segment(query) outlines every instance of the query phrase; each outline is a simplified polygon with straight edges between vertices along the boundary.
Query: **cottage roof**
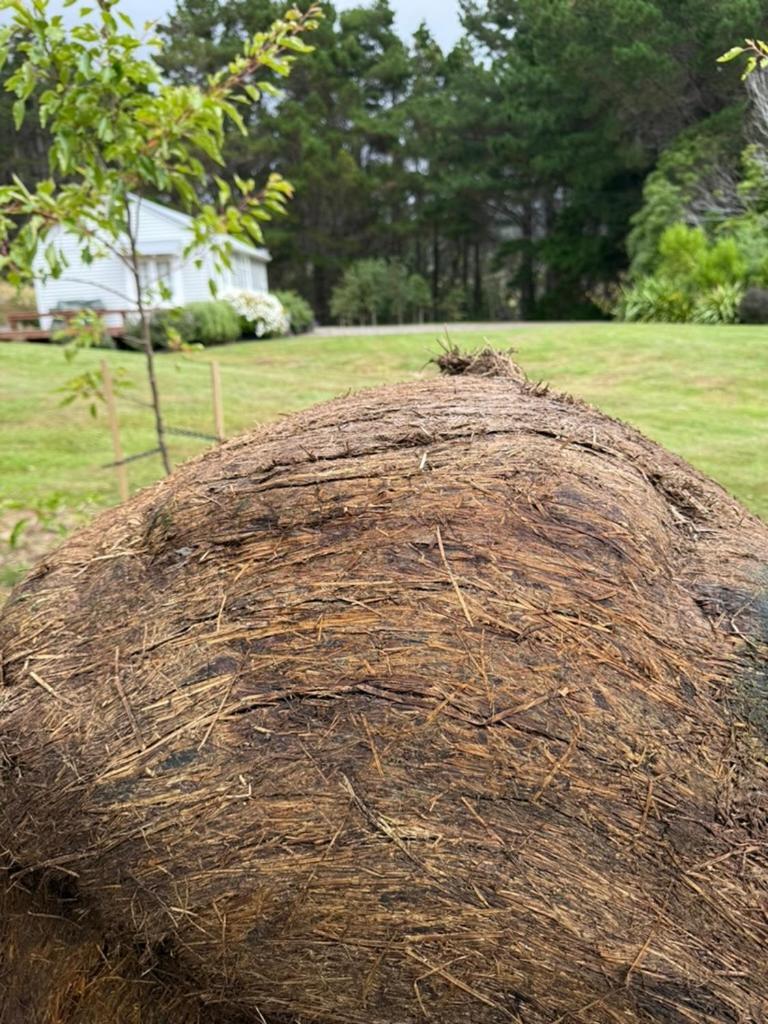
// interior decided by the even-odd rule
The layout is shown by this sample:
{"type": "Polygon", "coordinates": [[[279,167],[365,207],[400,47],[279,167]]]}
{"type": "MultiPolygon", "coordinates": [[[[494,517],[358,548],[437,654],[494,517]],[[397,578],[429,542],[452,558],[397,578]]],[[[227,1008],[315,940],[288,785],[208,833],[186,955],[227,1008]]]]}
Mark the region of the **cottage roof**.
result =
{"type": "MultiPolygon", "coordinates": [[[[190,229],[193,219],[188,215],[180,211],[146,198],[131,194],[130,199],[133,204],[140,204],[142,208],[147,208],[173,225],[181,228],[190,229]]],[[[266,263],[271,261],[271,257],[267,249],[263,247],[257,247],[236,239],[229,239],[233,251],[248,255],[266,263]]],[[[143,243],[142,250],[150,254],[149,249],[156,249],[157,245],[147,247],[143,243]]]]}

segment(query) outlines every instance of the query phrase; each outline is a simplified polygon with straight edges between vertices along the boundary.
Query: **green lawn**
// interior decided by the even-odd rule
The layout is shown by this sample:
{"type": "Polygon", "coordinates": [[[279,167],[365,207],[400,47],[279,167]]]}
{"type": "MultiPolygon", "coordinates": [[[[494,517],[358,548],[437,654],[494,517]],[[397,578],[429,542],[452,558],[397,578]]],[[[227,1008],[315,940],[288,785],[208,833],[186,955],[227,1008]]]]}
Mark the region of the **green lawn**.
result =
{"type": "MultiPolygon", "coordinates": [[[[614,324],[509,326],[488,332],[487,337],[497,347],[513,346],[530,377],[543,378],[632,423],[721,482],[753,510],[768,518],[768,329],[763,327],[716,327],[614,324]]],[[[374,337],[314,338],[244,343],[187,356],[161,355],[158,360],[162,393],[170,426],[212,432],[208,361],[215,357],[221,364],[227,430],[230,435],[285,413],[358,387],[410,379],[435,372],[426,362],[438,349],[438,340],[425,334],[374,337]]],[[[104,415],[94,421],[82,404],[61,408],[57,389],[70,377],[98,364],[104,353],[83,352],[69,365],[58,348],[40,345],[0,344],[0,504],[34,508],[52,500],[66,506],[116,501],[113,473],[101,467],[113,457],[104,415]]],[[[124,445],[128,454],[153,448],[150,413],[136,401],[146,398],[141,355],[106,352],[113,369],[124,368],[135,384],[119,402],[124,445]]],[[[130,466],[131,487],[138,488],[159,475],[158,460],[153,457],[130,466]]],[[[200,450],[204,443],[174,438],[173,457],[179,462],[200,450]]],[[[456,334],[452,340],[467,348],[484,344],[482,333],[456,334]]]]}

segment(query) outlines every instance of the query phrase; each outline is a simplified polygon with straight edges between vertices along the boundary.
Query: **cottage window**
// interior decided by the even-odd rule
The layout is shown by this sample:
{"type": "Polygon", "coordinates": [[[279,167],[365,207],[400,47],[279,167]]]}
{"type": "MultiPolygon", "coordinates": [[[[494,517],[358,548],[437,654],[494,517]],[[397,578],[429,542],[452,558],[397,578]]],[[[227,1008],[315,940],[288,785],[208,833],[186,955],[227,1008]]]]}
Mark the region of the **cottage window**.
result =
{"type": "Polygon", "coordinates": [[[233,263],[232,267],[233,273],[234,286],[243,289],[248,289],[252,288],[252,282],[249,273],[249,260],[245,257],[236,253],[233,257],[233,263]]]}
{"type": "Polygon", "coordinates": [[[142,298],[148,301],[159,305],[164,303],[162,288],[173,290],[172,274],[173,268],[171,256],[158,255],[150,257],[142,257],[139,262],[139,276],[142,292],[142,298]]]}

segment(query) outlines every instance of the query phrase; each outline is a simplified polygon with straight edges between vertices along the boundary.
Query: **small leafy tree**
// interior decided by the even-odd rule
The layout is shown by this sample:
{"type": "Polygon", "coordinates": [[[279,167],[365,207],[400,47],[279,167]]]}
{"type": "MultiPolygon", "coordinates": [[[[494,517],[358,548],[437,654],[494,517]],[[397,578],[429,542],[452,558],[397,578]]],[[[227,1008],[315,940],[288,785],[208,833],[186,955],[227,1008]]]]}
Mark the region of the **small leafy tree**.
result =
{"type": "Polygon", "coordinates": [[[405,266],[398,260],[387,261],[380,258],[369,258],[356,261],[347,268],[340,283],[334,290],[331,302],[331,314],[343,323],[361,324],[368,323],[375,325],[381,322],[403,323],[407,316],[422,317],[424,308],[430,304],[431,296],[427,282],[418,274],[409,275],[405,266]]]}
{"type": "Polygon", "coordinates": [[[397,323],[404,323],[408,301],[408,272],[406,268],[400,261],[395,260],[387,263],[387,273],[383,298],[386,315],[397,323]]]}
{"type": "Polygon", "coordinates": [[[407,297],[408,305],[414,318],[419,322],[423,322],[424,316],[424,311],[429,308],[432,300],[431,292],[428,284],[424,277],[419,274],[414,273],[409,276],[407,284],[407,297]]]}
{"type": "MultiPolygon", "coordinates": [[[[264,71],[287,76],[296,55],[312,51],[301,35],[317,27],[321,9],[313,4],[305,13],[293,8],[265,32],[249,37],[239,55],[202,85],[168,85],[153,57],[143,55],[143,46],[161,48],[155,36],[139,37],[130,18],[118,8],[118,0],[96,0],[94,8],[80,9],[80,22],[69,28],[61,14],[51,12],[49,0],[0,0],[0,9],[10,13],[9,21],[0,31],[0,68],[11,52],[16,58],[4,88],[15,96],[12,113],[18,130],[31,110],[50,137],[49,176],[32,189],[17,177],[0,191],[0,270],[10,283],[20,288],[38,273],[58,277],[67,265],[58,243],[62,231],[76,238],[85,263],[112,253],[128,268],[136,295],[119,297],[135,304],[154,411],[158,447],[167,473],[170,467],[154,363],[149,312],[142,287],[137,225],[142,198],[160,194],[177,201],[192,218],[192,231],[183,257],[200,261],[202,252],[211,251],[218,266],[228,266],[231,238],[262,241],[262,222],[282,211],[293,190],[288,182],[274,173],[260,189],[253,179],[210,177],[207,166],[221,164],[227,124],[247,132],[241,111],[275,89],[269,82],[256,82],[264,71]],[[40,252],[44,256],[43,271],[35,269],[40,252]]],[[[95,333],[87,318],[82,318],[80,340],[85,344],[95,333]]],[[[161,296],[169,297],[168,283],[160,283],[161,296]]],[[[65,0],[64,7],[71,7],[77,0],[65,0]]]]}
{"type": "Polygon", "coordinates": [[[356,261],[347,268],[340,283],[334,290],[331,300],[331,314],[342,323],[369,323],[376,326],[384,312],[389,284],[389,270],[386,260],[378,258],[369,258],[356,261]]]}

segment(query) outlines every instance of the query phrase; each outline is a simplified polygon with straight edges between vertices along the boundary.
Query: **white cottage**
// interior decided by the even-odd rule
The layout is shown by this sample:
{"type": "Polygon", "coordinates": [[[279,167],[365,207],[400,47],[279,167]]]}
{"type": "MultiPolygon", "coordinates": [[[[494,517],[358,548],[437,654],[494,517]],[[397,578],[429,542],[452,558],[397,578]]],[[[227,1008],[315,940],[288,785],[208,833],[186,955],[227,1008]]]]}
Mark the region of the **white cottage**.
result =
{"type": "MultiPolygon", "coordinates": [[[[187,215],[143,198],[131,197],[131,217],[136,233],[138,250],[141,256],[141,273],[144,298],[150,306],[179,305],[192,301],[203,301],[211,298],[209,280],[215,280],[220,292],[233,287],[259,291],[268,291],[267,263],[271,260],[267,250],[236,241],[232,243],[231,270],[216,271],[211,253],[203,252],[184,258],[183,253],[191,235],[191,218],[187,215]],[[167,284],[171,292],[170,300],[161,298],[157,285],[161,281],[167,284]],[[203,261],[200,267],[195,265],[196,258],[203,261]]],[[[137,301],[136,288],[131,274],[119,257],[108,253],[87,265],[80,256],[80,246],[75,236],[62,232],[49,238],[66,257],[68,264],[61,277],[46,280],[36,277],[35,291],[37,310],[42,328],[49,330],[53,319],[46,315],[57,310],[73,309],[81,305],[108,310],[135,310],[137,301]]],[[[122,316],[106,316],[106,326],[122,326],[122,316]]],[[[44,265],[40,256],[40,271],[44,265]]]]}

